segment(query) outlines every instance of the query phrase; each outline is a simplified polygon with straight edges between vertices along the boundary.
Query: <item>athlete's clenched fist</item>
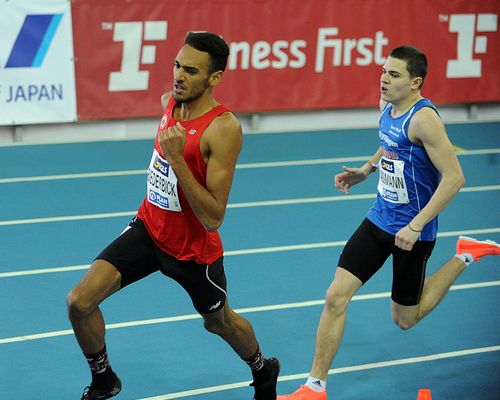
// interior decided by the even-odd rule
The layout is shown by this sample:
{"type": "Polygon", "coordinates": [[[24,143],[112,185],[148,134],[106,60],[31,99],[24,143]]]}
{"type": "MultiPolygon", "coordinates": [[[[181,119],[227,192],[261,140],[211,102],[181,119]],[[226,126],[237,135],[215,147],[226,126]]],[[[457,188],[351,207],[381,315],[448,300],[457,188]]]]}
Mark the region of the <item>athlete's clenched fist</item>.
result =
{"type": "Polygon", "coordinates": [[[159,132],[158,135],[158,141],[162,151],[164,158],[171,164],[183,159],[183,152],[186,141],[186,130],[178,121],[175,125],[171,126],[166,129],[159,132]]]}

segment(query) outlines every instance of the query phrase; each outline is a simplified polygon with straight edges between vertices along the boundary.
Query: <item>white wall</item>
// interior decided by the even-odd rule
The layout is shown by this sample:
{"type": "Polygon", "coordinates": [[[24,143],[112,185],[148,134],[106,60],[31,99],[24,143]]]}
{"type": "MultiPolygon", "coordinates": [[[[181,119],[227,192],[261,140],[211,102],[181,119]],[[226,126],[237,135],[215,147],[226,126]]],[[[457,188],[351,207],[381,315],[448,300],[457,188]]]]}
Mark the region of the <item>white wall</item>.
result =
{"type": "MultiPolygon", "coordinates": [[[[87,122],[17,126],[0,126],[0,144],[5,144],[17,142],[26,143],[36,143],[97,140],[114,140],[144,138],[151,138],[155,135],[159,118],[147,119],[95,121],[87,122]]],[[[303,111],[238,115],[246,134],[256,134],[262,132],[285,131],[316,130],[355,128],[377,127],[379,113],[377,109],[365,109],[328,110],[318,111],[303,111]]],[[[500,121],[500,102],[491,104],[459,105],[439,107],[439,111],[445,123],[500,121]]]]}

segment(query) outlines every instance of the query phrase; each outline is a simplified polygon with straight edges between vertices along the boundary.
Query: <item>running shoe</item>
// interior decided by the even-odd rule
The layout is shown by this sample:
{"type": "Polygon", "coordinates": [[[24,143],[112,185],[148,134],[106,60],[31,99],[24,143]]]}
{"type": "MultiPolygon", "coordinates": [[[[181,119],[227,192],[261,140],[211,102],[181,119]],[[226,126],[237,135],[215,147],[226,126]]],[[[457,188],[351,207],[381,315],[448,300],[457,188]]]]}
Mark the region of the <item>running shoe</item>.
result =
{"type": "Polygon", "coordinates": [[[269,372],[263,376],[263,374],[259,374],[258,378],[254,373],[254,379],[250,386],[253,386],[255,390],[255,394],[253,400],[276,400],[276,388],[277,380],[280,369],[280,365],[278,359],[274,358],[266,359],[264,366],[269,372]]]}
{"type": "Polygon", "coordinates": [[[121,382],[117,375],[113,372],[115,379],[112,386],[106,389],[96,388],[91,382],[91,385],[86,387],[82,395],[81,400],[103,400],[108,399],[120,393],[121,389],[121,382]]]}
{"type": "Polygon", "coordinates": [[[305,385],[301,385],[299,389],[293,393],[286,395],[278,395],[276,400],[327,400],[327,391],[317,392],[305,385]]]}
{"type": "Polygon", "coordinates": [[[462,254],[466,253],[471,254],[475,261],[477,261],[481,258],[488,255],[500,255],[500,245],[495,242],[490,240],[480,241],[476,239],[464,236],[460,236],[456,244],[456,250],[457,254],[462,254]]]}

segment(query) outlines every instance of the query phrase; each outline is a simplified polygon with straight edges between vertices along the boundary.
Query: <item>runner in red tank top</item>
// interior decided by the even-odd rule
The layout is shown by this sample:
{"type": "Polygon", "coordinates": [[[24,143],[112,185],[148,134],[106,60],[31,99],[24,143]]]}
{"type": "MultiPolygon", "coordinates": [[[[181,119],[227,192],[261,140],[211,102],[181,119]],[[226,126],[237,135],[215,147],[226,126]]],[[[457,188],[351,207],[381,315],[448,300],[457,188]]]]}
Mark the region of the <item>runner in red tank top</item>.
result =
{"type": "Polygon", "coordinates": [[[148,186],[147,195],[138,211],[138,216],[144,223],[150,235],[161,250],[180,260],[194,260],[199,264],[210,264],[222,256],[223,252],[221,240],[218,233],[209,222],[203,223],[197,216],[191,207],[188,199],[176,180],[175,170],[171,172],[160,144],[160,139],[161,132],[179,123],[183,129],[186,140],[183,152],[183,157],[186,165],[198,183],[206,189],[207,162],[205,157],[201,152],[200,147],[205,131],[217,118],[234,117],[224,105],[217,105],[202,115],[188,120],[180,120],[174,117],[178,103],[172,96],[168,103],[158,129],[153,153],[148,171],[148,186]]]}
{"type": "Polygon", "coordinates": [[[84,391],[82,400],[105,399],[115,396],[121,389],[121,381],[110,366],[105,345],[105,325],[99,306],[102,301],[120,289],[157,271],[176,280],[187,291],[196,309],[202,316],[206,330],[222,337],[251,368],[256,400],[275,400],[279,361],[274,358],[264,359],[250,323],[232,310],[227,300],[222,244],[217,231],[223,221],[237,160],[242,144],[242,131],[238,119],[213,97],[212,88],[219,84],[227,63],[229,48],[221,37],[207,32],[190,32],[174,63],[173,91],[162,96],[162,104],[165,110],[158,129],[147,177],[147,194],[135,217],[118,238],[100,253],[83,279],[68,295],[68,311],[75,335],[90,367],[93,382],[84,391]]]}

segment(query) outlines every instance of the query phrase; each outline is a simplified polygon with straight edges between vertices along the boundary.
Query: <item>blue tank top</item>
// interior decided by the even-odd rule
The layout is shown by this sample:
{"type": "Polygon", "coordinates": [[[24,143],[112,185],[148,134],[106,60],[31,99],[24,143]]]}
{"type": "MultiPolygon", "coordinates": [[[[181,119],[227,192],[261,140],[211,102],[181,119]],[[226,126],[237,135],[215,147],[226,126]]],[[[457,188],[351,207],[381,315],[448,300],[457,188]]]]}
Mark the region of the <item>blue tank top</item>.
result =
{"type": "MultiPolygon", "coordinates": [[[[379,178],[377,199],[367,214],[367,218],[381,229],[393,235],[410,222],[428,202],[435,191],[441,178],[439,171],[435,168],[423,146],[411,142],[408,137],[408,128],[412,117],[422,108],[429,107],[437,112],[436,108],[427,98],[420,100],[409,110],[404,114],[396,118],[391,116],[392,105],[388,104],[382,112],[379,123],[379,134],[380,144],[383,149],[383,155],[379,164],[379,178]]],[[[437,233],[438,225],[437,216],[426,224],[418,240],[435,240],[437,233]]]]}

